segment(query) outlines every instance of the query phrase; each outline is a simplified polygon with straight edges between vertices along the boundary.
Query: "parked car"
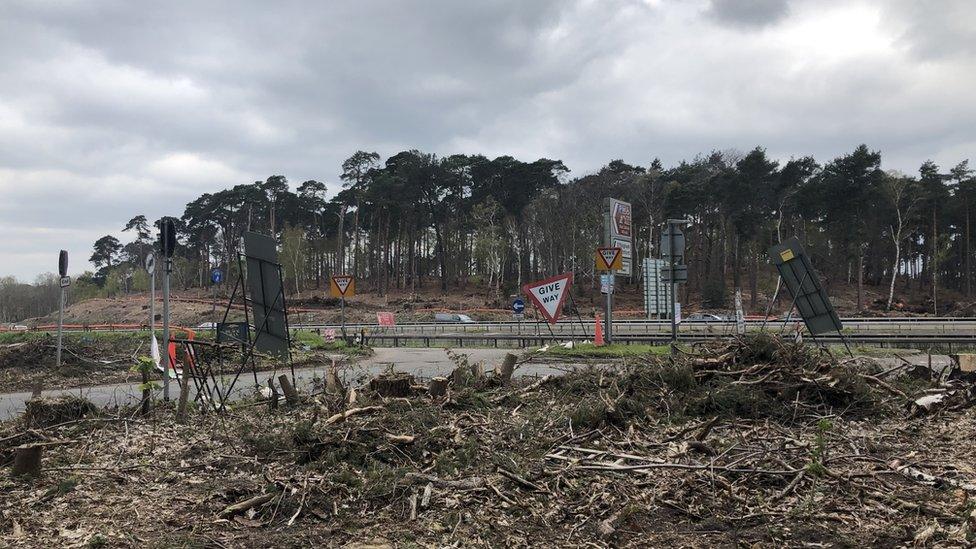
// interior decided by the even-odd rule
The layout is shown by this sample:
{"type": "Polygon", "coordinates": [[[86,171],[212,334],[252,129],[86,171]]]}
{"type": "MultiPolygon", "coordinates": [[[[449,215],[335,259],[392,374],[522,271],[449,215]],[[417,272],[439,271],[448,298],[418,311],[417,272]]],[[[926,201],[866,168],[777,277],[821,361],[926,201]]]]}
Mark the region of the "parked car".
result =
{"type": "Polygon", "coordinates": [[[725,321],[726,319],[721,316],[715,314],[699,312],[690,314],[687,318],[687,320],[694,321],[717,322],[725,321]]]}
{"type": "Polygon", "coordinates": [[[474,323],[475,321],[468,315],[456,313],[435,313],[435,322],[440,323],[474,323]]]}

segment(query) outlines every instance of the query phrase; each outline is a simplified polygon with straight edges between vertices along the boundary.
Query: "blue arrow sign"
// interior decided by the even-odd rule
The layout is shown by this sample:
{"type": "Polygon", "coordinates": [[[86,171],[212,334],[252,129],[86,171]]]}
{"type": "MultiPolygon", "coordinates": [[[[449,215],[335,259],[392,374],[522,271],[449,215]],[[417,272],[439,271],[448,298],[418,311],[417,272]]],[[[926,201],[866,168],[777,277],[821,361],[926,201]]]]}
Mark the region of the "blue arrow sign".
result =
{"type": "Polygon", "coordinates": [[[514,300],[512,306],[512,310],[517,314],[522,314],[525,308],[525,303],[520,297],[514,300]]]}
{"type": "Polygon", "coordinates": [[[223,275],[222,271],[216,268],[211,271],[211,280],[213,284],[218,284],[222,281],[223,275]]]}

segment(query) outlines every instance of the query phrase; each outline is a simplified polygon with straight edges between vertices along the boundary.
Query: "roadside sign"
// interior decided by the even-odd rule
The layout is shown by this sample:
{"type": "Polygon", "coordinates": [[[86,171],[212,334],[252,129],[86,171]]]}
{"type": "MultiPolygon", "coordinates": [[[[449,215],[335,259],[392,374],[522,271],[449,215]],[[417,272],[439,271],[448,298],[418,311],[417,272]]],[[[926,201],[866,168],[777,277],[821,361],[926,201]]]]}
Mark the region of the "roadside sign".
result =
{"type": "Polygon", "coordinates": [[[524,300],[520,298],[516,298],[513,302],[512,307],[513,312],[518,315],[523,313],[525,309],[525,304],[524,300]]]}
{"type": "Polygon", "coordinates": [[[618,270],[618,274],[629,277],[632,273],[633,252],[632,254],[633,241],[632,206],[626,202],[608,198],[609,210],[607,214],[609,223],[609,234],[605,242],[609,242],[611,246],[621,248],[621,266],[618,270]]]}
{"type": "Polygon", "coordinates": [[[676,283],[687,282],[688,276],[688,272],[687,265],[675,265],[673,275],[670,265],[667,265],[661,269],[662,281],[676,283]]]}
{"type": "Polygon", "coordinates": [[[221,283],[223,279],[223,274],[220,268],[214,268],[211,272],[211,280],[213,284],[217,284],[221,283]]]}
{"type": "Polygon", "coordinates": [[[661,259],[645,258],[643,263],[644,303],[647,319],[655,316],[664,317],[668,315],[670,304],[670,296],[669,292],[672,285],[664,282],[662,274],[668,263],[661,259]]]}
{"type": "Polygon", "coordinates": [[[68,262],[68,252],[65,250],[61,250],[59,254],[59,276],[63,278],[67,276],[68,262]]]}
{"type": "Polygon", "coordinates": [[[600,279],[601,281],[601,293],[609,295],[614,293],[614,288],[615,276],[612,274],[602,274],[600,279]]]}
{"type": "Polygon", "coordinates": [[[63,288],[69,287],[71,283],[71,278],[68,276],[62,276],[60,279],[60,287],[63,288]]]}
{"type": "Polygon", "coordinates": [[[736,325],[736,331],[738,335],[744,335],[746,331],[746,326],[742,302],[741,289],[736,289],[734,301],[735,301],[736,325]]]}
{"type": "Polygon", "coordinates": [[[146,255],[144,265],[147,273],[152,274],[155,270],[155,255],[151,252],[146,255]]]}
{"type": "Polygon", "coordinates": [[[622,269],[622,249],[619,247],[598,247],[596,255],[596,269],[602,271],[617,271],[622,269]]]}
{"type": "Polygon", "coordinates": [[[565,273],[524,285],[522,289],[540,312],[550,324],[556,323],[561,315],[564,304],[569,294],[569,290],[573,280],[573,273],[565,273]]]}
{"type": "Polygon", "coordinates": [[[685,240],[685,236],[678,226],[669,224],[662,233],[660,250],[662,259],[669,259],[673,255],[676,257],[675,262],[680,263],[684,260],[685,240]],[[674,250],[671,249],[671,240],[672,230],[674,233],[674,250]]]}
{"type": "Polygon", "coordinates": [[[674,314],[675,324],[679,324],[682,322],[681,303],[676,301],[674,304],[674,314]]]}
{"type": "Polygon", "coordinates": [[[330,295],[333,297],[340,298],[351,297],[355,295],[355,282],[353,276],[349,275],[335,275],[331,277],[330,286],[330,295]]]}
{"type": "Polygon", "coordinates": [[[394,313],[390,312],[376,312],[377,321],[379,326],[395,326],[395,322],[394,313]]]}

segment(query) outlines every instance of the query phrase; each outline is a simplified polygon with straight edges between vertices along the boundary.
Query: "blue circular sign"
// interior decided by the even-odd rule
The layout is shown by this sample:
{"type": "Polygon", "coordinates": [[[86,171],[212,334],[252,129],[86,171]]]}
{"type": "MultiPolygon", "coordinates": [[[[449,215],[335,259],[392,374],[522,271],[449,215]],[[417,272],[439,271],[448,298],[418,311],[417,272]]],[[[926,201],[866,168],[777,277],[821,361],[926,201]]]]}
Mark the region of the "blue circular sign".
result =
{"type": "Polygon", "coordinates": [[[222,280],[223,274],[220,269],[215,268],[211,272],[211,281],[215,284],[219,284],[222,280]]]}
{"type": "Polygon", "coordinates": [[[521,314],[525,308],[525,302],[520,298],[518,298],[513,301],[512,307],[513,311],[517,314],[521,314]]]}

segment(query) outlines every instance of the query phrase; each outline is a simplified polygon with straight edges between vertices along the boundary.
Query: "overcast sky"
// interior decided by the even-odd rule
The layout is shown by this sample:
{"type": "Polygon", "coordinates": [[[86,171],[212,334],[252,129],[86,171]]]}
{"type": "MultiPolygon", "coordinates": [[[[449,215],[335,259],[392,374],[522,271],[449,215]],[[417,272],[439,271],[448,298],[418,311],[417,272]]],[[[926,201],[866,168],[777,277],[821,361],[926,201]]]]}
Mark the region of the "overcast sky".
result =
{"type": "Polygon", "coordinates": [[[104,234],[117,234],[131,216],[181,215],[186,202],[201,194],[283,173],[294,185],[312,177],[337,187],[340,162],[357,149],[375,150],[385,157],[411,147],[443,155],[457,153],[510,154],[526,161],[542,157],[562,159],[576,177],[593,171],[615,158],[645,166],[656,156],[667,165],[715,149],[764,147],[778,159],[811,154],[823,163],[864,143],[883,152],[884,167],[912,173],[928,158],[947,168],[972,155],[976,141],[976,5],[968,0],[832,1],[828,0],[460,1],[262,1],[2,0],[0,10],[0,273],[31,281],[40,272],[56,271],[58,249],[70,250],[73,274],[89,268],[92,241],[104,234]]]}

